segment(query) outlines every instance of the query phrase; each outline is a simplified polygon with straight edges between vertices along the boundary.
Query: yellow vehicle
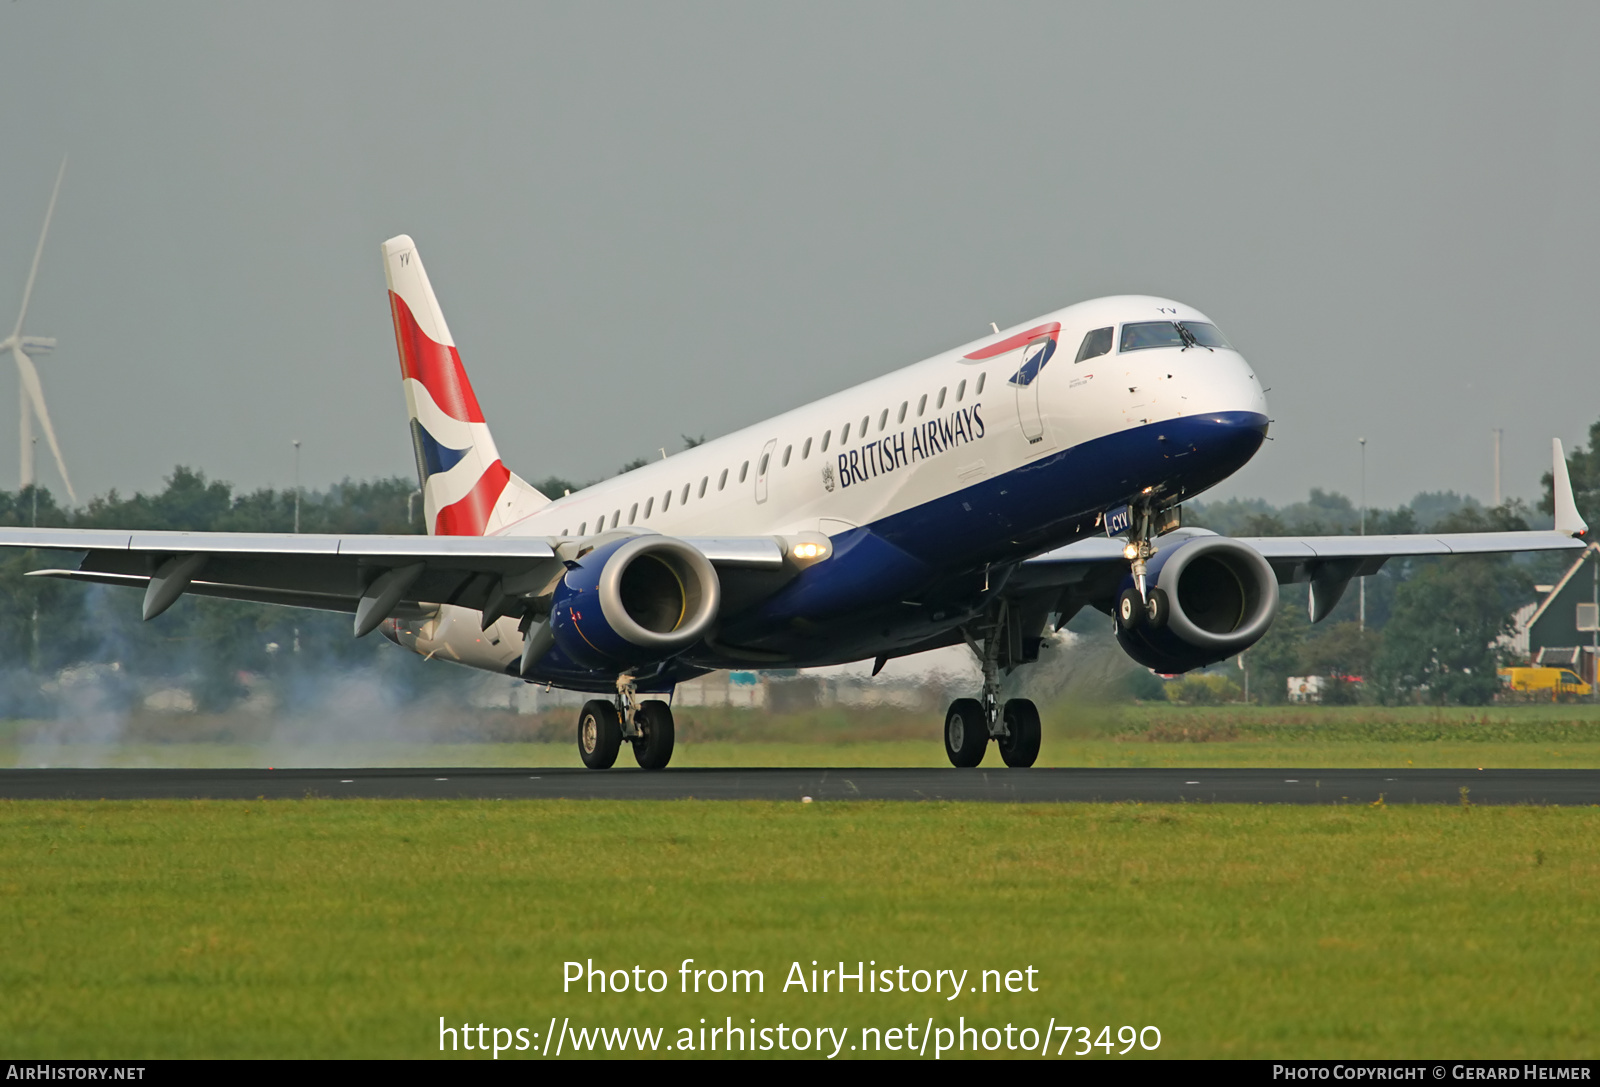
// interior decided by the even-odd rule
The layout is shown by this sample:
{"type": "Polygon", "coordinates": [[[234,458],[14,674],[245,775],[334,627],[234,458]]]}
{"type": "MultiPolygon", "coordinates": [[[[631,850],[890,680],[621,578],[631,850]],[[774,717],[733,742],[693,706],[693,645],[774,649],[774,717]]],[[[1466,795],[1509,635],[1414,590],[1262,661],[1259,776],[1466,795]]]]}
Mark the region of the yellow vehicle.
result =
{"type": "Polygon", "coordinates": [[[1549,698],[1552,702],[1564,698],[1590,698],[1593,694],[1593,688],[1570,669],[1549,667],[1514,667],[1499,670],[1499,676],[1503,685],[1510,691],[1526,697],[1549,698]]]}

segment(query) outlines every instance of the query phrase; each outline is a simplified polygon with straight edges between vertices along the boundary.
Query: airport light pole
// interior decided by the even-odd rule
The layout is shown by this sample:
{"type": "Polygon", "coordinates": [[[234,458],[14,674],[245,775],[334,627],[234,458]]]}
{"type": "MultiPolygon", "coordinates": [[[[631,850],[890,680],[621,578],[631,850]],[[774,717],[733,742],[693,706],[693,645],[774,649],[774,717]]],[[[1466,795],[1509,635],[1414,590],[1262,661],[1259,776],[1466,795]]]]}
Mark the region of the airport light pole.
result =
{"type": "MultiPolygon", "coordinates": [[[[294,457],[294,533],[299,534],[301,525],[300,520],[301,492],[300,459],[301,441],[297,439],[293,441],[294,457]]],[[[300,633],[298,625],[294,625],[293,630],[292,652],[296,654],[300,653],[300,633]]]]}
{"type": "MultiPolygon", "coordinates": [[[[1365,530],[1367,506],[1365,487],[1366,483],[1366,460],[1365,453],[1367,441],[1366,437],[1359,437],[1359,442],[1361,454],[1361,480],[1360,499],[1361,503],[1360,518],[1360,536],[1365,537],[1365,530]]],[[[1359,631],[1364,634],[1365,626],[1365,576],[1358,578],[1359,610],[1359,631]]]]}
{"type": "Polygon", "coordinates": [[[1493,442],[1494,464],[1493,492],[1494,506],[1499,507],[1502,501],[1501,482],[1501,443],[1503,432],[1503,428],[1492,428],[1493,442]]]}

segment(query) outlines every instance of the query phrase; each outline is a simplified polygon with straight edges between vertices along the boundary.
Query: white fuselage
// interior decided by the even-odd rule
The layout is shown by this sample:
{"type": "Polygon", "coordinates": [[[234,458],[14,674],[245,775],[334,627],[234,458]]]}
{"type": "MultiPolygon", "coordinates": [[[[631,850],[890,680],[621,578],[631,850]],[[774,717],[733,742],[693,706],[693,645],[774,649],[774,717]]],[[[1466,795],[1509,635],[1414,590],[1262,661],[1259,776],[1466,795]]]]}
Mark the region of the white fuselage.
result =
{"type": "Polygon", "coordinates": [[[1218,410],[1266,412],[1265,396],[1253,372],[1237,351],[1172,348],[1110,353],[1076,364],[1071,360],[1090,329],[1158,318],[1208,321],[1198,310],[1168,300],[1141,296],[1117,296],[1081,303],[960,347],[568,495],[503,530],[505,535],[560,536],[631,524],[678,536],[778,534],[870,524],[1055,452],[1132,427],[1218,410]],[[1024,329],[1060,321],[1060,349],[1036,381],[1025,388],[1007,384],[1022,362],[1024,346],[980,362],[963,358],[975,349],[1024,329]],[[982,421],[968,438],[918,440],[915,429],[976,408],[982,421]],[[1036,412],[1042,438],[1030,443],[1023,430],[1036,412]],[[895,441],[893,454],[871,448],[885,438],[895,441]],[[853,452],[856,472],[840,466],[853,452]],[[823,478],[824,467],[833,469],[834,487],[823,478]],[[770,456],[766,473],[758,471],[764,454],[770,456]]]}
{"type": "MultiPolygon", "coordinates": [[[[971,488],[979,488],[1064,452],[1127,431],[1207,413],[1247,413],[1265,417],[1266,403],[1259,381],[1240,353],[1229,348],[1175,347],[1118,350],[1124,323],[1145,321],[1209,322],[1199,311],[1168,299],[1119,295],[1066,307],[565,496],[496,531],[499,536],[576,537],[624,526],[682,537],[737,536],[818,532],[831,536],[908,514],[971,488]],[[1036,337],[982,358],[997,343],[1059,323],[1056,351],[1028,385],[1011,382],[1039,343],[1036,337]],[[1081,362],[1073,361],[1089,331],[1112,328],[1111,349],[1081,362]]],[[[425,653],[500,672],[518,657],[522,643],[510,618],[481,631],[477,613],[446,605],[434,621],[417,626],[403,643],[425,653]]],[[[996,532],[994,553],[1014,555],[1017,532],[996,532]]],[[[1038,552],[1070,541],[1070,536],[1037,540],[1038,552]]]]}

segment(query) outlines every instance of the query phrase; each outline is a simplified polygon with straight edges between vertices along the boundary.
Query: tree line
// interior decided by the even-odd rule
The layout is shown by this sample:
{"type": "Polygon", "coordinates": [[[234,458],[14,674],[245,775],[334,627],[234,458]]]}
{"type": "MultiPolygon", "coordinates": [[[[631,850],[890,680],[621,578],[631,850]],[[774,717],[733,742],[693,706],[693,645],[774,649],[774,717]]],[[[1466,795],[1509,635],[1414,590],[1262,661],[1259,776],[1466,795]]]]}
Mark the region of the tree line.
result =
{"type": "MultiPolygon", "coordinates": [[[[1332,614],[1316,626],[1308,622],[1306,586],[1285,586],[1279,616],[1263,640],[1242,656],[1250,675],[1252,701],[1284,702],[1289,676],[1328,676],[1323,701],[1395,703],[1413,701],[1474,705],[1488,703],[1499,690],[1497,669],[1512,662],[1500,639],[1513,633],[1513,612],[1536,599],[1535,584],[1553,584],[1576,557],[1572,551],[1534,555],[1391,559],[1379,574],[1366,578],[1365,625],[1358,620],[1359,588],[1354,582],[1332,614]]],[[[1542,476],[1542,497],[1535,510],[1516,499],[1492,508],[1451,492],[1425,492],[1397,509],[1366,509],[1366,533],[1509,531],[1551,526],[1554,509],[1551,473],[1542,476]]],[[[1278,509],[1260,500],[1232,500],[1186,506],[1186,523],[1237,536],[1318,535],[1354,534],[1361,528],[1362,510],[1341,494],[1313,489],[1308,500],[1278,509]]],[[[1587,446],[1577,446],[1566,461],[1580,514],[1600,531],[1600,424],[1591,426],[1587,446]]]]}
{"type": "MultiPolygon", "coordinates": [[[[187,596],[153,624],[140,619],[141,593],[25,575],[30,569],[75,565],[76,555],[0,548],[0,713],[0,717],[31,716],[40,710],[43,680],[76,666],[116,664],[129,683],[182,683],[207,708],[222,708],[244,695],[249,676],[269,676],[287,701],[331,671],[374,668],[403,691],[461,682],[459,669],[421,669],[374,638],[352,639],[349,616],[187,596]]],[[[1552,581],[1572,558],[1566,553],[1540,556],[1471,556],[1446,559],[1394,559],[1367,581],[1365,630],[1357,621],[1358,590],[1353,584],[1331,616],[1314,627],[1306,621],[1304,587],[1285,586],[1280,615],[1266,637],[1244,655],[1254,696],[1282,702],[1289,675],[1361,676],[1360,687],[1336,680],[1329,698],[1482,703],[1494,695],[1501,655],[1495,640],[1511,629],[1511,612],[1533,599],[1533,583],[1552,581]]],[[[243,493],[192,468],[179,466],[156,492],[125,496],[114,490],[77,508],[63,508],[47,488],[0,492],[0,525],[186,531],[291,532],[312,533],[420,533],[425,531],[420,491],[405,477],[336,484],[322,490],[262,489],[243,493]]],[[[1279,508],[1256,499],[1194,503],[1185,508],[1185,522],[1234,536],[1354,534],[1362,512],[1341,494],[1313,489],[1307,501],[1279,508]]],[[[1526,529],[1539,515],[1516,500],[1493,508],[1445,491],[1419,495],[1404,507],[1366,510],[1368,534],[1526,529]]],[[[1598,422],[1568,462],[1580,513],[1600,528],[1600,429],[1598,422]]],[[[554,498],[575,486],[553,476],[535,485],[554,498]]],[[[1548,474],[1539,513],[1554,513],[1548,474]]]]}

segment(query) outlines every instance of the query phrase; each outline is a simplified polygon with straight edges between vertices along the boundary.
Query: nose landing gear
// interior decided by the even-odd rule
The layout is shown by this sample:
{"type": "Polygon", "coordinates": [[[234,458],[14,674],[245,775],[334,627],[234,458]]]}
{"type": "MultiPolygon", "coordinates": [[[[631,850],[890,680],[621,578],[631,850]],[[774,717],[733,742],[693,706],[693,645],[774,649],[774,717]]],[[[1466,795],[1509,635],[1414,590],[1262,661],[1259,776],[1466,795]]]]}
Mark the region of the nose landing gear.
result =
{"type": "Polygon", "coordinates": [[[1132,510],[1129,537],[1122,554],[1129,563],[1134,586],[1121,593],[1116,603],[1115,619],[1123,630],[1133,631],[1143,626],[1158,630],[1165,625],[1170,609],[1170,605],[1164,590],[1149,587],[1147,581],[1147,561],[1155,553],[1150,540],[1158,533],[1178,526],[1175,516],[1163,524],[1158,523],[1159,513],[1150,505],[1139,505],[1132,510]]]}

